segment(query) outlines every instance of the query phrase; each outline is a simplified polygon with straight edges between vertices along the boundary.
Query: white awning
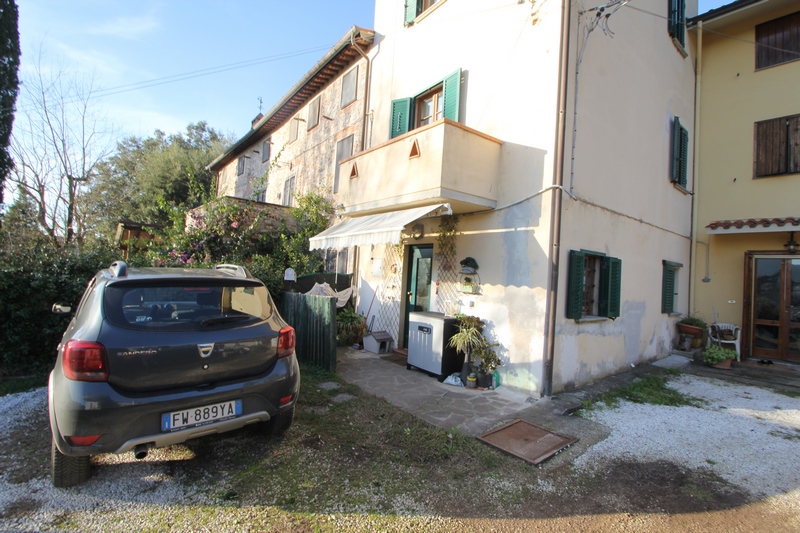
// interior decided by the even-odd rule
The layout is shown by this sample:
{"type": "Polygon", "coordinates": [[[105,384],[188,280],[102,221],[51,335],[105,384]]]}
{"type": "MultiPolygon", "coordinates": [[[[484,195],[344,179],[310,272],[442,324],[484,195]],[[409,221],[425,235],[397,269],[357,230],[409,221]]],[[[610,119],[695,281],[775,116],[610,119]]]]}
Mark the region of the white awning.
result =
{"type": "Polygon", "coordinates": [[[452,214],[449,204],[438,204],[429,206],[379,214],[348,218],[336,224],[310,239],[310,249],[342,249],[347,247],[377,244],[399,244],[401,240],[401,234],[405,226],[415,221],[428,216],[440,216],[452,214]]]}

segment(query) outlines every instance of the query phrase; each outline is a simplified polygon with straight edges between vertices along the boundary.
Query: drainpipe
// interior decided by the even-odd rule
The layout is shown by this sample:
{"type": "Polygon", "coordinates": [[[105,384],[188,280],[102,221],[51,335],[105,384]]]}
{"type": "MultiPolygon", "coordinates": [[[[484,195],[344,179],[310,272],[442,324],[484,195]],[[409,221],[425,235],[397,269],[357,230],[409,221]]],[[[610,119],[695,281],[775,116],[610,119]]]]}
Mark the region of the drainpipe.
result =
{"type": "Polygon", "coordinates": [[[364,103],[363,107],[362,118],[361,147],[361,151],[366,150],[367,118],[368,101],[370,96],[371,76],[371,60],[361,49],[355,42],[355,35],[358,30],[354,29],[351,35],[351,44],[360,55],[366,60],[367,68],[365,79],[364,103]]]}
{"type": "Polygon", "coordinates": [[[550,257],[548,277],[549,281],[545,321],[545,349],[543,395],[552,396],[554,354],[555,348],[555,329],[557,317],[558,289],[560,257],[563,186],[566,105],[567,97],[567,86],[566,75],[569,64],[569,51],[571,16],[570,1],[562,0],[562,12],[561,41],[559,57],[558,96],[558,111],[554,157],[554,189],[551,201],[550,257]]]}
{"type": "MultiPolygon", "coordinates": [[[[695,282],[697,237],[699,175],[700,131],[700,99],[702,84],[702,56],[703,34],[703,21],[699,21],[697,27],[697,51],[695,93],[694,126],[693,161],[693,182],[690,262],[689,291],[689,303],[688,312],[692,314],[696,298],[695,292],[697,284],[695,282]]],[[[706,240],[706,247],[708,252],[709,239],[707,235],[706,240]]]]}

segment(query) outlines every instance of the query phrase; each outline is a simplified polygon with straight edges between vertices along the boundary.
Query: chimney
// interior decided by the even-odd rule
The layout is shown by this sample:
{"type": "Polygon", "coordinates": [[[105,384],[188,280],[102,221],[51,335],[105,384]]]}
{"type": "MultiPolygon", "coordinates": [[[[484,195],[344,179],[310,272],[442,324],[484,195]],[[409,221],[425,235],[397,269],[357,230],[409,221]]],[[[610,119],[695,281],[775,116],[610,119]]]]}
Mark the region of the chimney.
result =
{"type": "Polygon", "coordinates": [[[255,129],[256,126],[260,119],[262,119],[264,115],[261,113],[260,113],[252,120],[251,125],[251,129],[255,129]]]}

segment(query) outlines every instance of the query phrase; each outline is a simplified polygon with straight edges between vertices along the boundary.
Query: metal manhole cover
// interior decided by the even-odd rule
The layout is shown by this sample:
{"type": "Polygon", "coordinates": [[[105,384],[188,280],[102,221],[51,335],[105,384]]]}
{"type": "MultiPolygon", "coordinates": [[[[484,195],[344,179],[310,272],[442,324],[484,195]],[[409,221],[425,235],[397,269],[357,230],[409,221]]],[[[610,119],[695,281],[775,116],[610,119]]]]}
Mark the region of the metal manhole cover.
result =
{"type": "Polygon", "coordinates": [[[521,419],[517,419],[477,437],[481,441],[535,465],[539,464],[578,440],[572,437],[561,435],[521,419]]]}

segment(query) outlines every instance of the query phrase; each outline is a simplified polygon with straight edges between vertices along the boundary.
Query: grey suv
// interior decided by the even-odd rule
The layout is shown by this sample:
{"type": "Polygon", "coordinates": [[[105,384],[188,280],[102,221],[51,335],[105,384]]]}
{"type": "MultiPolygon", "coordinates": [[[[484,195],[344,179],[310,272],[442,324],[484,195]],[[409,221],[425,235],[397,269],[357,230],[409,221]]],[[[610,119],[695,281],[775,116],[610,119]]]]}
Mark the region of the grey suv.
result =
{"type": "MultiPolygon", "coordinates": [[[[268,434],[282,433],[292,424],[301,378],[295,353],[295,332],[280,316],[264,284],[240,266],[220,265],[213,269],[131,268],[118,261],[92,278],[60,343],[56,363],[49,379],[49,414],[52,437],[51,479],[56,488],[78,484],[89,478],[91,454],[134,452],[136,458],[145,458],[149,449],[176,444],[198,437],[232,430],[254,423],[263,423],[268,434]]],[[[54,304],[55,313],[71,313],[70,304],[54,304]]]]}

